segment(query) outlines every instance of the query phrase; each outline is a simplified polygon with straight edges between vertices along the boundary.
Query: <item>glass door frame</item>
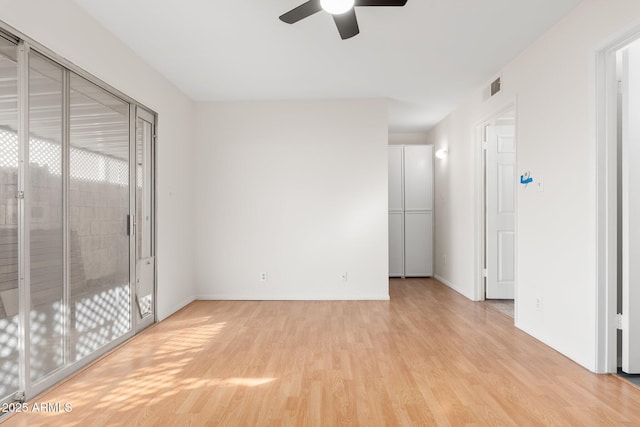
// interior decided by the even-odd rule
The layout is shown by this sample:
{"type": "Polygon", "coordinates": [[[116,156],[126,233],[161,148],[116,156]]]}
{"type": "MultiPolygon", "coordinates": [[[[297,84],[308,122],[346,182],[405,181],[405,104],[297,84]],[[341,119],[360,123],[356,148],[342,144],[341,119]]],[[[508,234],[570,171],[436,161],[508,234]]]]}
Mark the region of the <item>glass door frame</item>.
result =
{"type": "MultiPolygon", "coordinates": [[[[31,334],[30,321],[31,309],[30,250],[29,227],[30,221],[29,160],[29,74],[30,70],[29,57],[32,47],[31,43],[23,39],[19,44],[18,58],[19,62],[19,115],[20,119],[19,138],[19,189],[25,197],[19,200],[19,236],[20,310],[20,379],[21,389],[16,395],[15,400],[29,400],[81,369],[121,344],[135,335],[135,328],[132,320],[128,332],[110,342],[78,361],[69,360],[70,342],[69,335],[71,327],[70,322],[69,274],[70,270],[69,235],[69,220],[70,162],[69,158],[70,148],[70,74],[75,73],[101,87],[121,99],[120,93],[103,87],[92,78],[87,78],[85,73],[79,74],[76,69],[64,63],[44,49],[34,48],[34,52],[51,61],[62,66],[64,71],[63,120],[63,159],[62,163],[63,177],[63,260],[64,282],[63,312],[64,324],[64,365],[52,373],[33,383],[30,372],[31,350],[31,334]]],[[[123,100],[131,105],[131,100],[123,99],[123,100]]],[[[134,311],[130,303],[130,312],[134,311]]],[[[128,211],[132,213],[132,205],[128,211]]],[[[130,113],[129,121],[133,120],[130,113]]]]}
{"type": "MultiPolygon", "coordinates": [[[[152,218],[151,244],[153,257],[157,257],[156,244],[157,239],[156,174],[157,156],[156,141],[157,115],[133,99],[88,73],[0,21],[0,36],[17,45],[18,88],[18,180],[17,185],[18,251],[18,282],[19,332],[18,349],[19,389],[5,396],[0,396],[0,403],[29,400],[58,383],[133,337],[136,333],[157,321],[157,261],[154,266],[153,306],[151,315],[138,322],[138,313],[135,309],[135,281],[136,271],[135,232],[130,233],[130,304],[131,322],[129,331],[78,361],[68,360],[69,304],[69,152],[70,145],[69,74],[75,73],[129,104],[130,148],[132,155],[136,147],[136,118],[141,117],[152,124],[151,182],[152,218]],[[43,57],[62,67],[64,72],[63,122],[64,126],[62,166],[63,174],[63,271],[64,288],[63,307],[65,365],[33,383],[30,373],[31,350],[30,325],[31,306],[29,225],[30,216],[29,173],[29,71],[29,55],[32,49],[43,57]]],[[[129,210],[131,230],[134,230],[135,200],[135,155],[130,160],[130,201],[129,210]]]]}
{"type": "Polygon", "coordinates": [[[24,158],[23,144],[21,140],[24,133],[23,128],[26,123],[25,109],[24,102],[27,97],[23,86],[24,82],[23,76],[26,70],[23,63],[24,56],[23,42],[4,32],[0,32],[0,38],[7,41],[11,44],[15,45],[17,97],[17,108],[18,166],[16,175],[17,181],[16,191],[17,227],[18,286],[18,350],[18,359],[17,363],[18,375],[18,389],[6,395],[0,396],[0,404],[8,403],[24,395],[26,377],[25,372],[27,365],[25,357],[29,354],[24,338],[25,326],[23,322],[23,304],[25,300],[26,293],[23,286],[24,278],[23,274],[25,270],[23,252],[24,254],[24,236],[25,230],[24,219],[24,200],[22,196],[24,192],[24,175],[22,171],[21,162],[24,158]]]}

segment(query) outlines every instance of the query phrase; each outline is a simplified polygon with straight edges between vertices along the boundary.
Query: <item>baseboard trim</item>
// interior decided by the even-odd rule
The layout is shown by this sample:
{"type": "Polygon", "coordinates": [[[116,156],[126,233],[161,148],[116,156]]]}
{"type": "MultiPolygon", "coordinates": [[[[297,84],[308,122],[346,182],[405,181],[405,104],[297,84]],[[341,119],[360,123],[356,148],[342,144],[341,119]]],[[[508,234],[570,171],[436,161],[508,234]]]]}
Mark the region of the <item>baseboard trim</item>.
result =
{"type": "Polygon", "coordinates": [[[302,296],[288,295],[232,295],[210,294],[200,294],[195,297],[196,300],[245,301],[389,301],[390,299],[389,295],[374,296],[366,295],[349,295],[345,296],[327,295],[302,296]]]}
{"type": "Polygon", "coordinates": [[[464,292],[458,287],[453,283],[441,276],[437,274],[434,274],[434,278],[448,287],[467,298],[473,301],[475,301],[475,300],[472,295],[469,295],[464,292]]]}
{"type": "Polygon", "coordinates": [[[158,311],[158,320],[159,322],[169,317],[189,304],[197,299],[195,296],[192,296],[175,305],[169,308],[168,313],[169,314],[163,315],[162,315],[158,311]]]}
{"type": "Polygon", "coordinates": [[[434,278],[447,286],[451,288],[455,288],[455,286],[453,284],[443,277],[437,274],[434,274],[434,278]]]}

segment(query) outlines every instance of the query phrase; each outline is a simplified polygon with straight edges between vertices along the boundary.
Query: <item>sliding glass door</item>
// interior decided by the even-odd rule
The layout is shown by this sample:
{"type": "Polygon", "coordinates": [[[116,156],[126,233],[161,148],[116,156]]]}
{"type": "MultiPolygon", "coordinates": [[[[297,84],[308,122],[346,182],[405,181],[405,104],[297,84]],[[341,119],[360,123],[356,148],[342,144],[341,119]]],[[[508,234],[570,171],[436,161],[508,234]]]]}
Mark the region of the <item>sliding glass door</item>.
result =
{"type": "Polygon", "coordinates": [[[108,90],[22,42],[0,35],[0,402],[33,397],[155,321],[155,219],[154,196],[155,116],[114,91],[108,90]]]}
{"type": "Polygon", "coordinates": [[[29,107],[28,186],[25,192],[29,209],[25,216],[25,222],[28,226],[28,256],[25,260],[29,265],[29,285],[30,302],[29,331],[30,353],[29,362],[30,380],[35,383],[65,365],[64,338],[64,293],[63,262],[64,258],[63,231],[63,68],[31,51],[29,55],[29,107]]]}
{"type": "Polygon", "coordinates": [[[70,360],[80,360],[131,330],[131,288],[129,282],[129,238],[127,230],[127,219],[130,211],[129,166],[129,105],[83,78],[72,73],[70,77],[70,142],[69,165],[69,233],[70,263],[69,276],[70,310],[70,360]]]}
{"type": "Polygon", "coordinates": [[[18,81],[17,48],[14,43],[0,37],[0,402],[20,389],[19,316],[19,301],[18,216],[17,192],[19,147],[18,142],[18,81]]]}

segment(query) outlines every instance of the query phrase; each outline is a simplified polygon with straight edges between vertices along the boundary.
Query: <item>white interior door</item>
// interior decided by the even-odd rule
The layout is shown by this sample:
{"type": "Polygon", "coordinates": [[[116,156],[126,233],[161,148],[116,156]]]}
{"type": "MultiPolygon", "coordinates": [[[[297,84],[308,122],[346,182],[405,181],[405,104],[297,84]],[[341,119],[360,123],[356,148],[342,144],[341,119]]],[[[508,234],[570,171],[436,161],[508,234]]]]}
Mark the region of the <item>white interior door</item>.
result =
{"type": "Polygon", "coordinates": [[[486,264],[487,271],[486,288],[486,299],[514,299],[515,265],[515,187],[516,183],[515,160],[515,125],[492,125],[487,128],[486,165],[486,264]]]}
{"type": "Polygon", "coordinates": [[[640,256],[640,184],[640,131],[640,42],[631,45],[623,55],[622,125],[623,129],[622,148],[622,285],[622,370],[627,373],[634,374],[640,374],[640,264],[638,260],[640,256]]]}

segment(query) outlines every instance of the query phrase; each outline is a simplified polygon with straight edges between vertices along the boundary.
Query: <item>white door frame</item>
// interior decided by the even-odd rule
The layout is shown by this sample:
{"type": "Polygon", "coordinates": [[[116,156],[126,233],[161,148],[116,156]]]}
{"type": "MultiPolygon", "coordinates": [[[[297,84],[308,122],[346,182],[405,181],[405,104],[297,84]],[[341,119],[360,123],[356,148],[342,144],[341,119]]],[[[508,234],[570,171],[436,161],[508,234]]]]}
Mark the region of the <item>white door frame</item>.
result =
{"type": "Polygon", "coordinates": [[[595,137],[594,152],[595,150],[596,186],[595,198],[596,202],[596,296],[595,317],[596,339],[596,362],[595,371],[599,373],[615,373],[617,369],[617,211],[617,101],[616,52],[636,40],[640,38],[640,25],[636,25],[620,32],[594,50],[594,78],[593,111],[595,117],[593,133],[595,137]]]}
{"type": "MultiPolygon", "coordinates": [[[[478,123],[475,127],[475,164],[478,165],[476,177],[476,204],[475,227],[476,232],[475,245],[475,278],[474,301],[485,301],[485,279],[484,274],[485,266],[486,244],[485,229],[486,223],[485,206],[486,202],[485,185],[485,180],[486,172],[485,168],[484,131],[485,127],[509,111],[513,111],[515,115],[516,121],[515,129],[516,133],[516,169],[517,167],[517,136],[518,132],[517,121],[517,99],[513,98],[492,113],[486,118],[478,123]]],[[[514,293],[514,300],[517,299],[517,246],[518,237],[517,233],[518,191],[516,191],[515,198],[515,207],[516,215],[515,222],[516,234],[515,238],[514,269],[515,274],[514,293]]],[[[517,324],[517,310],[514,310],[514,319],[517,324]]]]}

